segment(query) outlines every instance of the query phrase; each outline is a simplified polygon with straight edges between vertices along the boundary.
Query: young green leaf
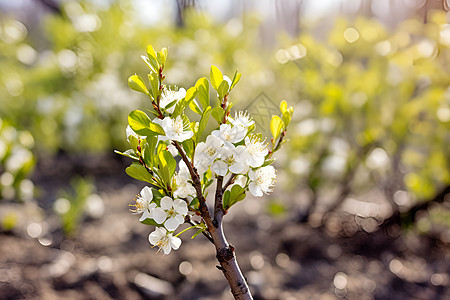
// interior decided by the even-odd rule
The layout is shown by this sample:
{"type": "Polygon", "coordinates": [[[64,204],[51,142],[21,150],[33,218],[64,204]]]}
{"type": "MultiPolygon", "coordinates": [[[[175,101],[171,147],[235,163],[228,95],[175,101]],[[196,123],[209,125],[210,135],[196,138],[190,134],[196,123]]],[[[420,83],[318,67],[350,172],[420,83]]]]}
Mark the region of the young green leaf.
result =
{"type": "Polygon", "coordinates": [[[132,129],[138,134],[143,136],[162,135],[166,135],[163,129],[160,125],[151,122],[150,118],[143,112],[139,110],[134,110],[129,114],[128,119],[129,124],[132,129]]]}
{"type": "Polygon", "coordinates": [[[156,74],[152,73],[147,75],[150,83],[151,91],[152,91],[153,99],[157,99],[161,92],[159,89],[159,82],[158,77],[156,74]]]}
{"type": "Polygon", "coordinates": [[[284,99],[282,102],[281,100],[280,106],[280,110],[283,115],[284,113],[287,109],[287,103],[284,99]]]}
{"type": "Polygon", "coordinates": [[[228,95],[229,87],[229,83],[225,80],[223,80],[220,84],[217,90],[219,97],[219,99],[223,99],[224,98],[227,93],[228,95]]]}
{"type": "Polygon", "coordinates": [[[184,150],[187,156],[192,159],[192,157],[194,153],[194,143],[192,139],[190,139],[183,141],[182,144],[184,150]]]}
{"type": "Polygon", "coordinates": [[[165,226],[163,224],[159,224],[153,219],[148,218],[143,220],[139,222],[143,223],[141,224],[149,225],[159,227],[165,226]]]}
{"type": "Polygon", "coordinates": [[[241,73],[239,73],[236,71],[234,76],[232,82],[230,89],[231,91],[239,81],[241,77],[241,73]]]}
{"type": "Polygon", "coordinates": [[[224,114],[224,110],[219,106],[217,107],[216,107],[211,110],[211,114],[213,118],[217,121],[219,125],[223,123],[222,122],[224,114]]]}
{"type": "Polygon", "coordinates": [[[223,80],[223,75],[222,73],[216,66],[212,65],[210,70],[210,74],[211,84],[215,90],[218,90],[219,86],[223,80]]]}
{"type": "Polygon", "coordinates": [[[208,106],[203,113],[201,118],[199,124],[198,130],[196,134],[196,142],[198,143],[200,139],[202,134],[205,129],[211,114],[211,106],[208,106]]]}
{"type": "Polygon", "coordinates": [[[223,203],[224,209],[227,210],[232,206],[238,202],[243,200],[245,197],[245,191],[240,185],[236,184],[234,184],[230,191],[226,191],[224,194],[223,203]],[[226,196],[227,192],[229,192],[229,196],[226,196]]]}
{"type": "Polygon", "coordinates": [[[141,77],[135,74],[135,75],[130,76],[128,79],[128,84],[130,88],[138,92],[140,92],[148,95],[149,93],[149,92],[146,86],[141,77]]]}
{"type": "Polygon", "coordinates": [[[125,169],[126,173],[131,177],[138,180],[143,181],[150,183],[155,183],[152,179],[152,177],[145,168],[145,167],[138,163],[133,163],[128,167],[125,169]]]}
{"type": "Polygon", "coordinates": [[[282,115],[282,120],[284,124],[284,126],[286,129],[289,125],[291,121],[291,115],[289,111],[285,111],[282,115]]]}
{"type": "Polygon", "coordinates": [[[209,83],[207,78],[203,77],[199,79],[198,79],[195,85],[196,88],[198,92],[198,97],[200,104],[202,107],[202,109],[204,109],[208,106],[209,106],[210,101],[209,98],[209,83]]]}
{"type": "Polygon", "coordinates": [[[270,130],[274,139],[274,140],[278,138],[281,132],[283,125],[283,123],[280,117],[276,115],[274,115],[271,120],[270,123],[270,130]]]}
{"type": "Polygon", "coordinates": [[[139,160],[139,158],[137,157],[132,149],[129,149],[124,152],[121,152],[117,150],[114,150],[115,153],[121,155],[135,160],[139,160]]]}

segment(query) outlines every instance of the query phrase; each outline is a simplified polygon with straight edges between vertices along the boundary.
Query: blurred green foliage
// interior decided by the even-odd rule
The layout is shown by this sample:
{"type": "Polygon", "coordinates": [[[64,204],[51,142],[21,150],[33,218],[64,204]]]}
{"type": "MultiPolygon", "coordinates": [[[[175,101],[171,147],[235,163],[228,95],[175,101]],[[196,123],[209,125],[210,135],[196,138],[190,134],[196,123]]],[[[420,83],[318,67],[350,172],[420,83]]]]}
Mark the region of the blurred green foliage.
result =
{"type": "Polygon", "coordinates": [[[76,234],[87,211],[87,202],[89,197],[95,189],[92,181],[81,177],[74,177],[71,181],[71,190],[60,190],[60,198],[57,199],[54,204],[54,212],[59,215],[64,233],[67,236],[72,237],[76,234]]]}
{"type": "Polygon", "coordinates": [[[450,32],[443,13],[436,13],[426,25],[412,18],[391,32],[374,20],[358,19],[353,22],[338,20],[325,41],[320,43],[308,34],[301,35],[291,47],[279,50],[276,55],[279,62],[286,65],[280,71],[285,83],[296,89],[301,100],[295,110],[297,115],[297,131],[288,150],[290,169],[299,178],[290,183],[298,186],[299,181],[311,191],[313,202],[333,189],[338,190],[332,202],[324,205],[335,209],[349,195],[361,199],[375,189],[383,190],[394,211],[413,205],[416,200],[429,200],[450,182],[450,154],[448,147],[450,140],[450,32]],[[399,191],[407,191],[407,199],[398,199],[399,191]]]}
{"type": "Polygon", "coordinates": [[[141,25],[132,6],[128,1],[115,2],[107,9],[99,8],[89,2],[62,2],[62,15],[50,15],[45,18],[43,33],[38,34],[12,18],[1,18],[0,23],[0,100],[0,116],[4,122],[20,131],[29,132],[36,142],[35,152],[51,154],[59,150],[84,152],[126,148],[123,129],[129,111],[137,107],[151,108],[151,103],[127,88],[127,77],[133,72],[145,74],[147,70],[138,58],[147,43],[156,47],[169,46],[170,58],[166,67],[166,83],[182,83],[185,87],[194,85],[193,80],[209,72],[209,66],[214,63],[226,74],[231,74],[237,69],[244,74],[232,100],[239,109],[247,107],[262,91],[277,103],[283,98],[296,105],[285,159],[279,159],[278,165],[287,169],[290,175],[279,174],[278,188],[306,192],[313,210],[322,205],[322,210],[334,209],[350,196],[363,201],[372,201],[367,197],[375,190],[382,191],[394,210],[405,210],[417,200],[429,200],[443,187],[450,183],[450,154],[448,148],[450,140],[450,29],[444,14],[436,14],[425,23],[411,18],[394,29],[387,29],[377,21],[368,19],[338,20],[327,34],[317,34],[313,25],[301,24],[301,33],[297,38],[279,34],[275,45],[268,46],[258,39],[264,35],[259,17],[233,18],[224,23],[216,22],[203,13],[187,11],[183,28],[169,24],[147,27],[141,25]]]}
{"type": "Polygon", "coordinates": [[[0,117],[0,197],[6,199],[11,199],[28,200],[34,197],[34,184],[27,178],[35,165],[35,158],[32,151],[34,144],[34,140],[30,132],[23,130],[18,130],[13,126],[11,126],[7,120],[3,121],[0,117]]]}

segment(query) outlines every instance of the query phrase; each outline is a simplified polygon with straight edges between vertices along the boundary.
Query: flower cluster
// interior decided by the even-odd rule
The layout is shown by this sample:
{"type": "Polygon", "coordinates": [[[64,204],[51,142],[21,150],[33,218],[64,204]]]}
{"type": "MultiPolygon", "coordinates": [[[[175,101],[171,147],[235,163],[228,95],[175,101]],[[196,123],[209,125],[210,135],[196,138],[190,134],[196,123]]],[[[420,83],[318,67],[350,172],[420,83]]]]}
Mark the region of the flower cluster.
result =
{"type": "Polygon", "coordinates": [[[197,229],[197,234],[202,233],[211,240],[214,225],[206,201],[209,186],[215,183],[216,195],[214,209],[214,219],[218,213],[225,215],[232,206],[245,198],[247,191],[255,197],[260,197],[272,191],[277,177],[275,168],[271,165],[273,153],[280,149],[286,129],[292,117],[293,111],[284,100],[280,105],[281,116],[272,116],[270,127],[272,135],[270,142],[254,132],[256,128],[255,122],[247,112],[240,111],[230,115],[233,104],[230,100],[229,94],[240,79],[241,74],[236,72],[232,80],[226,76],[215,66],[211,67],[210,80],[204,77],[199,79],[194,86],[188,89],[165,86],[163,72],[167,55],[167,48],[156,51],[149,45],[147,51],[148,56],[142,58],[150,70],[149,79],[149,87],[139,75],[130,76],[128,83],[131,88],[148,96],[152,104],[154,117],[150,118],[145,112],[138,110],[132,111],[128,117],[128,126],[126,132],[131,149],[121,154],[135,160],[125,171],[134,178],[150,183],[152,187],[144,187],[131,206],[133,214],[140,214],[139,222],[157,227],[149,236],[149,242],[167,254],[181,246],[180,234],[191,228],[197,229]],[[210,98],[210,85],[216,90],[220,105],[212,105],[210,98]],[[217,127],[208,133],[207,126],[213,117],[217,122],[217,127]],[[185,113],[188,108],[199,117],[192,122],[185,113]],[[193,225],[176,234],[175,231],[185,222],[193,225]]]}
{"type": "Polygon", "coordinates": [[[188,209],[186,201],[179,199],[172,199],[171,197],[165,196],[159,199],[159,206],[156,202],[153,196],[152,189],[147,186],[142,189],[140,194],[135,201],[135,204],[130,205],[134,209],[129,209],[135,214],[142,214],[139,220],[142,222],[148,219],[152,220],[156,223],[157,229],[149,235],[149,240],[151,244],[158,247],[163,250],[164,254],[169,254],[172,248],[176,250],[181,245],[181,241],[178,237],[173,236],[173,232],[182,224],[184,223],[186,215],[188,214],[188,209]]]}

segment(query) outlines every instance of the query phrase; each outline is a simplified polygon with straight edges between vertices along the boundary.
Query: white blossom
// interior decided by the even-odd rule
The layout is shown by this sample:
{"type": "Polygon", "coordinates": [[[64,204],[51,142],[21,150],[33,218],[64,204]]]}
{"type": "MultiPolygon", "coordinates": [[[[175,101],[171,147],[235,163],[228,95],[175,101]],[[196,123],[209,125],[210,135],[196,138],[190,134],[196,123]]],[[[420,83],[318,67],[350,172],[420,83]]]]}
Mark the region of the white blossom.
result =
{"type": "Polygon", "coordinates": [[[253,168],[259,167],[264,163],[265,157],[268,153],[268,150],[267,145],[262,142],[261,143],[257,137],[250,138],[248,137],[245,138],[245,144],[248,155],[246,163],[253,168]]]}
{"type": "Polygon", "coordinates": [[[243,140],[247,133],[247,129],[241,126],[232,126],[229,124],[221,124],[219,130],[215,130],[211,133],[212,135],[217,137],[223,141],[226,147],[232,148],[232,144],[237,143],[243,140]]]}
{"type": "Polygon", "coordinates": [[[138,214],[142,213],[142,215],[138,221],[142,221],[150,217],[151,218],[152,217],[152,213],[156,206],[156,204],[152,202],[153,197],[152,190],[148,187],[146,186],[141,190],[140,195],[141,196],[137,195],[137,199],[135,200],[135,204],[131,204],[128,206],[133,207],[135,208],[129,210],[134,214],[138,214]]]}
{"type": "Polygon", "coordinates": [[[181,243],[181,239],[172,235],[172,233],[169,233],[165,228],[157,227],[153,232],[149,234],[149,242],[154,246],[160,247],[158,251],[163,250],[164,254],[166,255],[170,253],[172,249],[176,250],[180,247],[181,243]]]}
{"type": "Polygon", "coordinates": [[[235,112],[235,118],[229,118],[230,122],[235,126],[241,126],[247,128],[254,124],[255,122],[249,115],[247,112],[239,111],[240,112],[235,112]]]}
{"type": "Polygon", "coordinates": [[[228,170],[233,173],[236,174],[246,173],[248,169],[248,165],[245,163],[247,159],[248,155],[244,146],[237,146],[239,147],[232,146],[232,148],[228,148],[224,147],[220,149],[219,156],[220,154],[220,160],[215,161],[211,167],[211,170],[217,174],[217,175],[224,176],[228,173],[228,170]]]}
{"type": "Polygon", "coordinates": [[[174,191],[174,197],[185,198],[186,198],[190,195],[195,195],[196,191],[192,184],[187,181],[190,179],[190,174],[188,168],[185,163],[184,161],[180,161],[179,166],[179,170],[178,172],[173,178],[175,190],[174,191]]]}
{"type": "Polygon", "coordinates": [[[276,171],[273,166],[269,165],[258,169],[249,171],[249,177],[251,181],[249,185],[249,189],[253,196],[258,197],[263,196],[263,192],[267,194],[273,190],[274,185],[276,181],[276,171]]]}
{"type": "Polygon", "coordinates": [[[215,159],[219,156],[219,151],[225,142],[213,135],[209,135],[206,139],[206,142],[202,142],[197,145],[195,150],[194,159],[194,165],[197,170],[199,174],[202,174],[208,170],[210,164],[212,164],[215,159]]]}
{"type": "Polygon", "coordinates": [[[178,115],[175,119],[169,118],[171,117],[166,117],[162,120],[161,125],[165,132],[167,137],[171,140],[176,140],[174,141],[182,142],[185,140],[189,139],[193,136],[193,132],[190,130],[185,130],[184,121],[182,117],[178,115]]]}
{"type": "Polygon", "coordinates": [[[183,88],[181,88],[177,91],[172,90],[167,88],[165,88],[162,93],[161,95],[160,102],[160,108],[164,108],[167,112],[171,114],[173,113],[177,102],[184,98],[185,98],[186,94],[186,90],[183,88]],[[170,107],[166,109],[165,109],[168,105],[174,101],[178,101],[170,107]]]}
{"type": "Polygon", "coordinates": [[[153,211],[153,218],[157,224],[164,224],[164,227],[169,231],[173,231],[177,229],[180,224],[184,223],[185,217],[188,212],[187,203],[180,199],[173,200],[172,198],[166,196],[161,199],[160,203],[160,207],[156,207],[153,211]]]}

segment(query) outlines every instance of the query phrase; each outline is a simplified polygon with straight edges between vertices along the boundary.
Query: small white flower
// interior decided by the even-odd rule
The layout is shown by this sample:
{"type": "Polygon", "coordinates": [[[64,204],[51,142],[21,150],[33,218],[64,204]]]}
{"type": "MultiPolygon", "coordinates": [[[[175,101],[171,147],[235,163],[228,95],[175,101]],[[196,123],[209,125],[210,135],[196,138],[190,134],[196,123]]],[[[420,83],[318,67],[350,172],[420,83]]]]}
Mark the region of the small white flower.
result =
{"type": "Polygon", "coordinates": [[[247,112],[239,111],[240,112],[235,112],[235,117],[234,119],[230,118],[229,119],[231,123],[235,126],[241,126],[247,128],[254,124],[255,122],[248,114],[247,112]]]}
{"type": "Polygon", "coordinates": [[[233,173],[236,174],[246,173],[248,169],[248,165],[245,163],[248,157],[248,154],[244,146],[240,146],[236,147],[232,146],[232,148],[228,148],[224,147],[225,148],[220,149],[220,159],[214,162],[211,168],[212,171],[221,176],[225,176],[228,172],[228,170],[233,173]]]}
{"type": "Polygon", "coordinates": [[[194,159],[194,165],[198,172],[202,174],[208,170],[209,166],[219,155],[219,151],[222,146],[224,142],[220,139],[213,135],[209,135],[206,139],[206,142],[202,142],[197,145],[195,150],[194,159]]]}
{"type": "Polygon", "coordinates": [[[162,249],[165,255],[166,255],[170,253],[172,249],[176,250],[180,247],[181,243],[181,239],[172,235],[172,233],[169,233],[165,228],[157,227],[153,232],[149,234],[149,242],[154,246],[160,247],[159,248],[158,252],[162,249]]]}
{"type": "Polygon", "coordinates": [[[160,207],[156,207],[153,211],[153,218],[156,223],[160,224],[164,223],[165,228],[169,231],[173,231],[177,229],[180,224],[184,223],[186,214],[188,213],[187,203],[185,201],[178,199],[174,200],[167,196],[161,198],[160,207]]]}
{"type": "Polygon", "coordinates": [[[132,136],[136,137],[139,141],[140,138],[141,140],[146,139],[146,136],[141,136],[139,135],[135,132],[134,132],[132,128],[128,125],[126,129],[126,133],[127,139],[129,142],[129,137],[132,136]]]}
{"type": "Polygon", "coordinates": [[[274,167],[269,165],[265,167],[260,168],[254,171],[252,170],[249,171],[249,177],[252,182],[249,184],[249,189],[253,196],[258,197],[263,196],[263,192],[267,194],[272,191],[276,180],[276,172],[274,167]]]}
{"type": "Polygon", "coordinates": [[[187,128],[185,128],[183,118],[180,116],[178,116],[174,119],[167,117],[163,119],[161,124],[165,132],[167,137],[171,140],[176,140],[174,141],[182,142],[185,140],[189,139],[193,136],[193,132],[191,131],[187,128]],[[184,130],[187,129],[189,130],[184,130]]]}
{"type": "Polygon", "coordinates": [[[247,150],[248,156],[246,161],[249,166],[253,168],[259,167],[264,163],[265,157],[268,153],[268,151],[267,144],[263,144],[263,142],[260,142],[258,138],[254,136],[251,140],[248,136],[245,139],[245,145],[247,150]]]}
{"type": "Polygon", "coordinates": [[[177,91],[171,90],[167,88],[165,88],[162,93],[161,95],[160,102],[160,108],[166,109],[164,108],[174,101],[178,101],[172,106],[165,110],[171,114],[173,113],[177,102],[186,97],[186,91],[183,87],[177,91]]]}
{"type": "Polygon", "coordinates": [[[221,124],[219,130],[214,130],[211,134],[217,137],[223,141],[226,147],[227,147],[231,148],[233,143],[237,143],[243,140],[247,133],[247,129],[241,126],[232,126],[229,124],[221,124]]]}
{"type": "Polygon", "coordinates": [[[153,198],[152,190],[148,187],[146,186],[141,190],[140,195],[141,196],[137,195],[137,199],[135,200],[135,204],[131,204],[128,206],[133,207],[135,208],[129,210],[134,214],[138,214],[142,213],[142,215],[138,221],[142,221],[150,217],[151,218],[152,217],[152,213],[156,206],[156,204],[155,203],[151,203],[153,198]]]}
{"type": "Polygon", "coordinates": [[[188,169],[184,161],[180,161],[178,173],[173,178],[175,190],[174,193],[174,197],[185,198],[186,198],[191,195],[195,195],[196,191],[194,187],[188,181],[190,178],[190,174],[188,169]]]}

